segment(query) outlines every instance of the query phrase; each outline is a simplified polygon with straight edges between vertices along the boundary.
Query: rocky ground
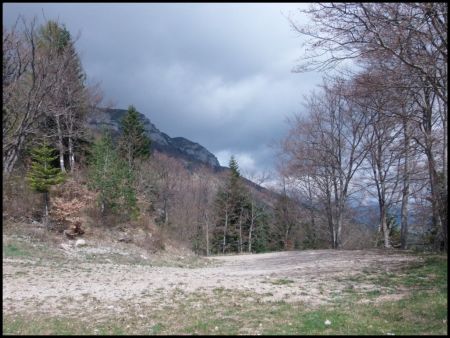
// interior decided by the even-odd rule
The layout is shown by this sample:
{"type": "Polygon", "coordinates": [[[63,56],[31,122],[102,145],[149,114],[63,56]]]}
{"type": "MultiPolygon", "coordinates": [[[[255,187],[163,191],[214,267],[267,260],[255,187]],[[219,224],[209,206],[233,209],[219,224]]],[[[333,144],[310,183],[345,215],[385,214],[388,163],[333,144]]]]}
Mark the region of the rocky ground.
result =
{"type": "MultiPolygon", "coordinates": [[[[83,313],[88,309],[92,316],[106,316],[111,312],[117,313],[126,312],[129,307],[142,307],[162,308],[171,302],[198,292],[212,296],[219,290],[249,291],[264,301],[283,300],[289,302],[302,301],[313,306],[326,303],[352,284],[351,277],[362,273],[377,271],[388,272],[420,257],[397,252],[369,251],[319,250],[297,251],[247,255],[217,256],[203,259],[181,254],[164,259],[163,254],[157,257],[144,252],[132,251],[132,246],[125,244],[110,246],[98,243],[78,247],[67,241],[56,247],[48,256],[55,259],[33,255],[3,255],[3,314],[22,313],[34,313],[54,315],[75,315],[83,313]]],[[[375,285],[355,283],[354,288],[370,291],[375,285]]],[[[390,297],[402,298],[402,290],[397,290],[390,297]]],[[[3,237],[3,244],[11,247],[12,239],[3,237]]]]}

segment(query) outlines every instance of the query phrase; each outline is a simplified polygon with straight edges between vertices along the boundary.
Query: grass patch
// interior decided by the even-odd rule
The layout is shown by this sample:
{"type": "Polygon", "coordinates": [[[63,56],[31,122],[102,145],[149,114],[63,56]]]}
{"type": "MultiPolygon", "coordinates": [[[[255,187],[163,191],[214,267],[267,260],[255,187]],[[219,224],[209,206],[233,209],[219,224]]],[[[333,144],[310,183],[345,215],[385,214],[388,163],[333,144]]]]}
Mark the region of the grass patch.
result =
{"type": "Polygon", "coordinates": [[[3,257],[25,257],[30,256],[30,255],[29,251],[24,248],[23,246],[18,243],[9,243],[3,246],[3,257]]]}
{"type": "Polygon", "coordinates": [[[164,329],[164,325],[160,323],[158,323],[154,325],[150,328],[149,333],[149,334],[154,335],[158,334],[164,329]]]}
{"type": "Polygon", "coordinates": [[[276,280],[270,281],[271,284],[278,285],[285,285],[290,284],[295,282],[293,280],[285,279],[278,279],[276,280]]]}

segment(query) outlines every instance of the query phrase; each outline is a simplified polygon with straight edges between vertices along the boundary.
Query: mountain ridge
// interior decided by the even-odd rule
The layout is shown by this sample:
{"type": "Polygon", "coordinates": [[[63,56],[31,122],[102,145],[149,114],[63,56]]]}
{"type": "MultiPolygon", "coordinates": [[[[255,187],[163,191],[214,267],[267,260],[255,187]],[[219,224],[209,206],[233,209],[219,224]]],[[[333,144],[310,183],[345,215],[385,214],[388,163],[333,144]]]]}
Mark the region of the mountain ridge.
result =
{"type": "MultiPolygon", "coordinates": [[[[145,114],[139,112],[139,118],[143,125],[146,133],[152,142],[151,147],[152,151],[155,150],[183,159],[192,165],[201,164],[206,165],[216,170],[220,170],[223,168],[215,156],[203,146],[184,137],[171,137],[157,128],[145,114]]],[[[124,109],[98,108],[87,115],[87,126],[91,129],[100,129],[104,128],[108,129],[112,132],[113,136],[117,136],[120,132],[120,123],[127,111],[124,109]]]]}

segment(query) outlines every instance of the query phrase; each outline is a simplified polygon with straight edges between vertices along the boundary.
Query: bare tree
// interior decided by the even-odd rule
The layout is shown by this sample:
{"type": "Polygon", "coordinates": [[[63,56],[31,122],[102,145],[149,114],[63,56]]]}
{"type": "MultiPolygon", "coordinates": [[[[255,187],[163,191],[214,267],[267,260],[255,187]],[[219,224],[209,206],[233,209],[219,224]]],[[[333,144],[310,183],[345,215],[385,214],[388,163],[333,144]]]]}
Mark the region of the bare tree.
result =
{"type": "MultiPolygon", "coordinates": [[[[264,206],[258,207],[258,201],[261,200],[261,196],[258,196],[256,189],[249,189],[250,209],[248,217],[250,222],[249,226],[248,235],[248,244],[247,248],[249,253],[253,252],[252,251],[252,244],[253,236],[258,219],[261,215],[264,210],[264,206]]],[[[255,183],[260,186],[261,186],[269,179],[269,175],[266,171],[259,174],[255,172],[249,172],[243,175],[251,181],[255,183]]]]}
{"type": "Polygon", "coordinates": [[[45,112],[44,103],[55,84],[55,78],[49,75],[53,60],[38,52],[37,44],[36,17],[29,22],[21,17],[17,21],[22,25],[19,32],[16,24],[10,32],[4,29],[3,46],[4,52],[3,81],[3,172],[7,177],[12,170],[29,136],[37,133],[38,123],[43,119],[45,112]]]}
{"type": "Polygon", "coordinates": [[[332,246],[334,248],[340,248],[343,217],[351,187],[351,182],[355,173],[361,165],[367,152],[362,142],[367,126],[366,116],[358,111],[352,102],[347,98],[349,84],[341,79],[337,79],[331,83],[325,82],[321,95],[313,94],[309,97],[307,104],[308,117],[305,119],[297,118],[284,144],[284,149],[290,160],[290,165],[300,171],[295,177],[302,178],[307,174],[314,178],[317,188],[321,193],[321,201],[324,205],[328,220],[332,246]]]}
{"type": "MultiPolygon", "coordinates": [[[[405,116],[405,147],[409,146],[412,135],[418,135],[413,139],[423,150],[428,162],[430,198],[435,226],[440,228],[446,251],[448,246],[447,233],[446,193],[447,181],[447,94],[447,4],[441,3],[319,3],[302,12],[309,14],[313,24],[300,26],[291,18],[292,27],[301,34],[310,38],[305,42],[307,52],[303,62],[295,71],[304,71],[313,69],[330,70],[350,60],[356,60],[363,68],[375,64],[382,65],[389,75],[396,74],[384,83],[382,90],[397,88],[402,88],[412,102],[415,102],[416,108],[396,112],[405,116]]],[[[402,213],[403,232],[407,228],[405,214],[407,209],[408,181],[409,172],[404,169],[402,213]]],[[[409,159],[407,156],[403,167],[407,168],[409,159]]]]}
{"type": "Polygon", "coordinates": [[[3,85],[3,130],[4,134],[3,161],[3,172],[8,175],[12,170],[27,141],[32,141],[32,136],[37,136],[54,139],[59,152],[61,170],[65,171],[64,159],[65,145],[68,139],[70,167],[74,165],[74,140],[83,131],[84,113],[88,106],[93,104],[98,96],[89,94],[90,89],[84,85],[84,74],[72,40],[68,31],[57,23],[52,21],[48,21],[38,29],[36,18],[28,22],[20,16],[15,26],[9,31],[4,29],[3,46],[4,50],[3,85]]]}

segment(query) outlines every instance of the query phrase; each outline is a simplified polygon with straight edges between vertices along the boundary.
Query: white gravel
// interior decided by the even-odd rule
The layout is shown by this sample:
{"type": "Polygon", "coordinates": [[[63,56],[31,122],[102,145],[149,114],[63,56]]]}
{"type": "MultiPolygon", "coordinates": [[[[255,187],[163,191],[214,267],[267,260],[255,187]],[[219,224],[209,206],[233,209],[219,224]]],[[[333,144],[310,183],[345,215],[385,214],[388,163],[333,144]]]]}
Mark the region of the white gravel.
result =
{"type": "Polygon", "coordinates": [[[173,295],[175,291],[179,298],[196,291],[212,294],[213,290],[219,288],[253,292],[262,296],[263,301],[283,300],[288,301],[303,301],[312,305],[322,304],[329,301],[331,294],[338,293],[349,284],[340,281],[336,278],[359,273],[368,268],[388,270],[417,258],[399,253],[386,254],[381,251],[310,250],[234,256],[218,256],[207,259],[221,262],[220,266],[197,268],[154,267],[143,265],[120,265],[114,264],[80,263],[76,265],[36,265],[29,261],[14,259],[3,259],[3,313],[21,311],[47,313],[82,313],[86,308],[97,309],[99,314],[105,311],[123,312],[126,304],[137,306],[150,304],[155,307],[160,307],[170,301],[168,295],[173,295]]]}

